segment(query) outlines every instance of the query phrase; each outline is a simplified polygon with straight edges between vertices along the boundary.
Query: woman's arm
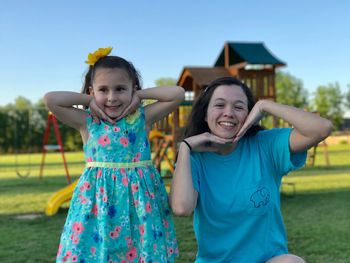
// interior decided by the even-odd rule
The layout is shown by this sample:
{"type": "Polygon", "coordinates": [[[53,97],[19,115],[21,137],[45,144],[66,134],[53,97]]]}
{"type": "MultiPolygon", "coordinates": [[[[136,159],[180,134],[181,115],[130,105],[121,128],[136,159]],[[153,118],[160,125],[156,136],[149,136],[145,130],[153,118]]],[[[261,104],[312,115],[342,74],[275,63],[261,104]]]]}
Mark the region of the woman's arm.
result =
{"type": "Polygon", "coordinates": [[[53,92],[46,93],[44,97],[44,101],[48,109],[61,121],[69,126],[74,128],[80,131],[84,126],[85,128],[85,123],[86,113],[82,110],[72,107],[75,105],[79,105],[88,106],[92,98],[93,97],[88,95],[72,92],[57,91],[53,92]]]}
{"type": "Polygon", "coordinates": [[[136,91],[137,96],[141,99],[153,99],[158,101],[145,107],[145,112],[146,122],[148,125],[153,123],[163,118],[176,109],[177,106],[184,100],[185,92],[183,88],[178,86],[163,86],[161,87],[149,88],[136,91]]]}
{"type": "MultiPolygon", "coordinates": [[[[179,148],[178,157],[175,170],[173,177],[171,190],[170,197],[170,203],[173,211],[175,215],[182,216],[186,216],[191,214],[196,207],[197,203],[198,192],[194,189],[192,177],[190,154],[190,150],[189,146],[182,142],[179,148]]],[[[217,146],[233,142],[229,139],[224,139],[207,132],[202,134],[197,135],[186,138],[186,142],[189,144],[193,151],[201,152],[202,151],[217,151],[217,146]]]]}
{"type": "Polygon", "coordinates": [[[178,216],[186,216],[191,215],[196,206],[198,194],[193,185],[191,171],[190,154],[190,150],[188,146],[182,141],[179,148],[178,157],[175,170],[172,181],[170,196],[170,204],[172,208],[174,214],[178,216]]]}
{"type": "Polygon", "coordinates": [[[261,101],[262,110],[265,112],[271,114],[284,120],[291,124],[294,128],[290,136],[290,148],[291,152],[300,152],[304,151],[308,149],[314,145],[316,145],[330,135],[332,131],[332,123],[328,120],[319,116],[319,115],[313,113],[307,112],[297,108],[268,101],[261,101]]]}
{"type": "Polygon", "coordinates": [[[328,120],[319,116],[316,114],[308,112],[302,110],[291,106],[280,104],[267,100],[259,100],[256,104],[248,116],[238,135],[236,140],[240,138],[250,126],[258,121],[262,118],[264,113],[267,113],[284,120],[291,124],[294,128],[290,137],[290,149],[292,153],[305,151],[314,145],[316,145],[330,135],[332,131],[332,123],[328,120]]]}

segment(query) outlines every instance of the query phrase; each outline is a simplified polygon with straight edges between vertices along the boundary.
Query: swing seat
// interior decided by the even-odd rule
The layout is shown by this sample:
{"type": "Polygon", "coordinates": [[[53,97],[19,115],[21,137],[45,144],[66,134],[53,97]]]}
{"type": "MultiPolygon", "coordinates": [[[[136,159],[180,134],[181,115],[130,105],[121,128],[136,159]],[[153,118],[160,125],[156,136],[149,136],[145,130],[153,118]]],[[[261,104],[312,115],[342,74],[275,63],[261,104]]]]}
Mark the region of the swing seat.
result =
{"type": "Polygon", "coordinates": [[[44,145],[44,149],[48,151],[60,150],[61,148],[61,146],[59,145],[44,145]]]}
{"type": "Polygon", "coordinates": [[[24,174],[22,174],[18,171],[16,171],[17,176],[19,176],[21,178],[25,178],[29,177],[30,173],[31,172],[28,172],[24,174]]]}

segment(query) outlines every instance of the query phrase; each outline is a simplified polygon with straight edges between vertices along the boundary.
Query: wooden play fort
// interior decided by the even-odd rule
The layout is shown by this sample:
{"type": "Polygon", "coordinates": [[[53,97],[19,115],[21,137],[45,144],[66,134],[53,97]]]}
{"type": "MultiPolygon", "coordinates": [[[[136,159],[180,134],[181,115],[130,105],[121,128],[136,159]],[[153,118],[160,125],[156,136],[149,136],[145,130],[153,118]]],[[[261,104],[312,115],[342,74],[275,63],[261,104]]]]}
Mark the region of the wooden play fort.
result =
{"type": "Polygon", "coordinates": [[[150,136],[153,155],[152,159],[161,173],[166,176],[164,170],[168,170],[171,174],[174,170],[175,155],[178,145],[181,140],[189,113],[190,113],[193,101],[208,85],[213,80],[220,77],[234,76],[238,78],[248,85],[252,90],[255,100],[264,99],[270,99],[275,101],[276,96],[275,87],[275,69],[287,65],[275,56],[265,47],[264,43],[256,42],[226,42],[221,50],[217,59],[212,67],[184,67],[176,84],[182,86],[186,92],[186,99],[178,108],[178,109],[163,120],[153,125],[150,136]]]}

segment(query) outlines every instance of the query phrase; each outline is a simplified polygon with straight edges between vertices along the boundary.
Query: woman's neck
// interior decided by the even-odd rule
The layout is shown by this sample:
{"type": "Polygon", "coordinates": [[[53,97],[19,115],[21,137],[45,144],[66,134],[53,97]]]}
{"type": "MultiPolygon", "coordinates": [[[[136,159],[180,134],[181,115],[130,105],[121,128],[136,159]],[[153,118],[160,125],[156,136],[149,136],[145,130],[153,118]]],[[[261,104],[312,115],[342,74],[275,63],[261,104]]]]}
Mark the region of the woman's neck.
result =
{"type": "Polygon", "coordinates": [[[236,148],[238,144],[238,142],[234,142],[236,143],[219,144],[217,144],[217,151],[214,151],[218,154],[223,155],[227,155],[233,152],[236,148]]]}

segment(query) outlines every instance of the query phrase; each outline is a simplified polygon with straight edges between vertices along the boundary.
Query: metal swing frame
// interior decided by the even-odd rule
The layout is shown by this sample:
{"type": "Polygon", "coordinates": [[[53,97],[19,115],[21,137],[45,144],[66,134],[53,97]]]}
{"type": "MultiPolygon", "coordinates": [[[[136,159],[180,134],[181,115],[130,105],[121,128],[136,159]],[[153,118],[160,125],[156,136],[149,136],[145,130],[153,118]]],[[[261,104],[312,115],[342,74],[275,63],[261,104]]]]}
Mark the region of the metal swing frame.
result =
{"type": "MultiPolygon", "coordinates": [[[[29,177],[29,176],[31,173],[31,164],[30,149],[28,152],[28,168],[26,172],[25,173],[21,173],[19,169],[19,163],[18,156],[19,152],[18,148],[19,148],[17,143],[18,133],[18,126],[16,118],[15,121],[15,127],[14,142],[15,160],[16,172],[17,176],[23,179],[29,177]]],[[[28,132],[29,140],[28,138],[29,143],[28,143],[30,148],[30,142],[32,138],[32,136],[30,126],[30,119],[31,115],[30,112],[30,108],[28,111],[28,132]]]]}

